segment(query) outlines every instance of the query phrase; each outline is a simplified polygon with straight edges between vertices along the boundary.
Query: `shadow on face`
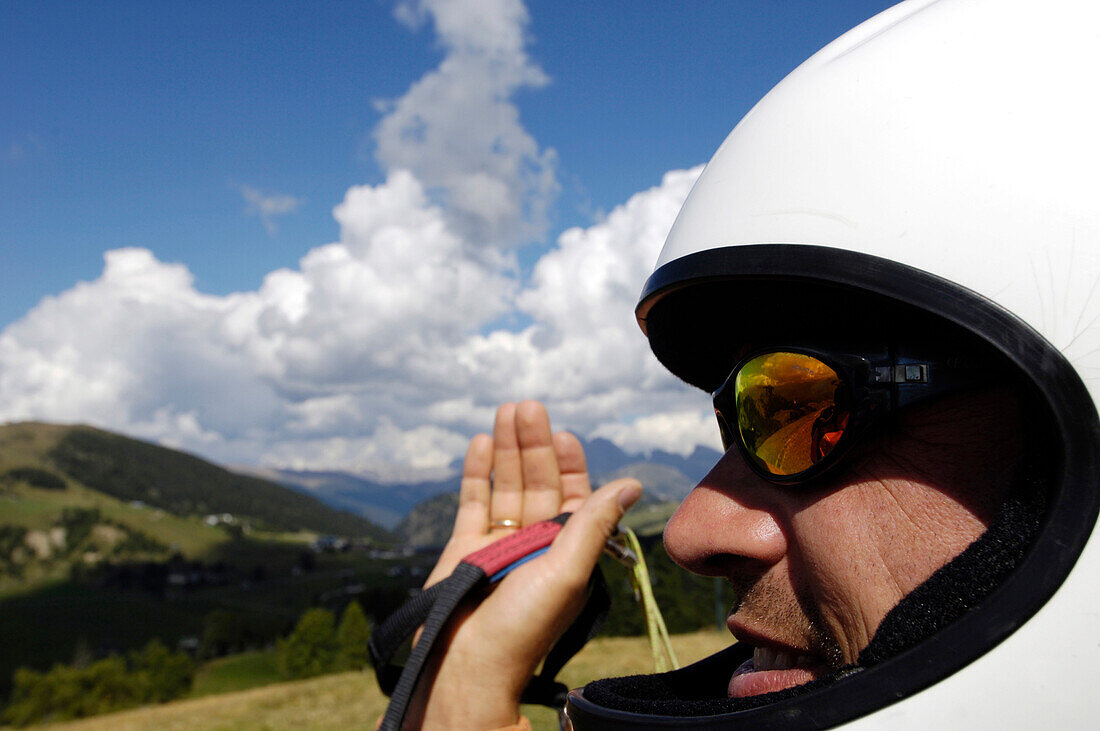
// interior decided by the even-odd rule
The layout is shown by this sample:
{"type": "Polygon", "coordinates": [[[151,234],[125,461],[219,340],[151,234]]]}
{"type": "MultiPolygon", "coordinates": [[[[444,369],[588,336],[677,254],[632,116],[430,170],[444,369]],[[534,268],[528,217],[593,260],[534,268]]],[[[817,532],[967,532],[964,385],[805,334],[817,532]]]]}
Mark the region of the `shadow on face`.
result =
{"type": "Polygon", "coordinates": [[[693,572],[727,578],[738,593],[739,603],[730,616],[730,628],[742,641],[814,654],[833,666],[854,662],[885,616],[901,599],[981,535],[1016,479],[1022,442],[1018,400],[1011,388],[1002,387],[949,396],[902,410],[878,436],[865,439],[831,471],[806,485],[784,486],[772,483],[751,472],[736,449],[730,450],[684,502],[666,529],[665,543],[673,559],[693,572]]]}

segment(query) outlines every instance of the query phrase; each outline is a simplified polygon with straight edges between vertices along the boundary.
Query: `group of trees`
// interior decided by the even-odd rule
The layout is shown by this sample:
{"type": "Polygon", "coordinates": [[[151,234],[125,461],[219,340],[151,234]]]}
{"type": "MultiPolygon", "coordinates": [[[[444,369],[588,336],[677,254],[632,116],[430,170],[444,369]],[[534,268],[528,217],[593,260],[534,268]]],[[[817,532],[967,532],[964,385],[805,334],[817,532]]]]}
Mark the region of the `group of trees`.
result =
{"type": "MultiPolygon", "coordinates": [[[[290,635],[278,641],[277,664],[281,675],[288,679],[311,677],[332,672],[362,669],[368,664],[367,644],[372,630],[359,602],[353,601],[344,608],[338,625],[334,613],[324,608],[313,608],[305,612],[290,635]]],[[[688,632],[715,625],[716,619],[722,619],[733,600],[732,592],[726,583],[688,574],[673,563],[659,540],[655,538],[646,541],[645,553],[655,596],[671,633],[688,632]]],[[[634,598],[626,571],[608,558],[602,563],[612,596],[612,608],[602,628],[604,635],[645,635],[645,620],[634,598]]]]}
{"type": "Polygon", "coordinates": [[[314,608],[306,611],[291,634],[278,642],[277,665],[282,676],[288,679],[303,678],[347,670],[359,670],[365,667],[368,661],[367,649],[371,628],[362,608],[357,601],[353,600],[343,610],[338,627],[333,612],[323,608],[314,608]]]}
{"type": "MultiPolygon", "coordinates": [[[[58,664],[48,671],[42,672],[24,667],[15,671],[10,702],[0,715],[0,722],[17,726],[82,718],[146,704],[164,702],[185,696],[190,692],[195,672],[195,663],[187,653],[170,651],[155,638],[139,650],[94,661],[86,647],[79,648],[73,664],[58,664]]],[[[370,624],[360,604],[354,600],[344,608],[337,626],[334,612],[321,608],[308,609],[288,637],[277,640],[276,661],[281,675],[288,679],[305,678],[333,672],[362,669],[367,665],[370,624]]],[[[199,656],[212,657],[228,648],[224,645],[240,635],[233,615],[225,610],[215,610],[208,619],[199,656]]]]}
{"type": "Polygon", "coordinates": [[[190,690],[194,674],[194,664],[186,653],[169,651],[159,640],[153,639],[142,650],[131,652],[125,657],[114,655],[82,666],[58,664],[45,673],[21,667],[15,674],[11,701],[1,716],[4,722],[16,726],[52,721],[61,721],[90,716],[149,703],[166,701],[183,696],[190,690]]]}
{"type": "MultiPolygon", "coordinates": [[[[70,665],[56,665],[46,673],[21,667],[15,674],[9,706],[0,715],[0,721],[16,726],[84,717],[143,704],[167,701],[189,693],[195,670],[194,662],[186,653],[170,651],[155,639],[138,652],[92,661],[90,653],[70,665]]],[[[278,639],[275,651],[276,667],[284,679],[306,678],[334,672],[363,669],[369,663],[367,647],[372,625],[359,602],[352,600],[338,615],[326,608],[312,608],[304,612],[289,635],[278,639]]],[[[716,607],[728,607],[733,599],[728,588],[706,578],[693,576],[675,567],[657,537],[649,537],[644,547],[654,591],[671,633],[690,631],[715,623],[716,607]]],[[[241,651],[264,641],[237,614],[221,608],[207,615],[197,653],[199,658],[207,659],[241,651]]],[[[613,598],[612,610],[603,627],[603,634],[620,635],[645,634],[644,620],[634,600],[626,571],[610,559],[601,561],[613,598]]],[[[376,607],[372,593],[372,609],[380,611],[391,607],[376,607]]]]}
{"type": "Polygon", "coordinates": [[[67,487],[64,479],[51,471],[33,467],[18,467],[6,471],[0,477],[0,486],[24,483],[37,488],[55,490],[63,490],[67,487]]]}

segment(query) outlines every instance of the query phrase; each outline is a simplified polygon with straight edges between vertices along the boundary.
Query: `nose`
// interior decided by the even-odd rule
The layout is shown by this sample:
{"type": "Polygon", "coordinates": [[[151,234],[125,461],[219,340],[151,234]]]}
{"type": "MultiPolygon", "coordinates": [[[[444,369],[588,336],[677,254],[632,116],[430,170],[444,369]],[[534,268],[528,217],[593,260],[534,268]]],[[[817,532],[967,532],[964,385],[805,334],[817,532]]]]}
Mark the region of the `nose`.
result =
{"type": "Polygon", "coordinates": [[[737,449],[730,449],[684,500],[665,528],[664,543],[667,551],[676,563],[697,574],[729,576],[735,565],[738,572],[762,572],[782,559],[787,553],[787,539],[782,528],[784,509],[782,488],[764,480],[750,470],[737,449]]]}

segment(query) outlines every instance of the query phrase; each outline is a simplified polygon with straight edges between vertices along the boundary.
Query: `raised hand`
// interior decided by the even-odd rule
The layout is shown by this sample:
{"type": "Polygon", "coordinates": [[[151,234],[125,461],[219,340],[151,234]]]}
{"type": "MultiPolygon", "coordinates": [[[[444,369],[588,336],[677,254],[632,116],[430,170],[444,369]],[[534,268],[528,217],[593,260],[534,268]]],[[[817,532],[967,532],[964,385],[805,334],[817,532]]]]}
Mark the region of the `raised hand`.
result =
{"type": "Polygon", "coordinates": [[[479,435],[470,442],[464,467],[459,506],[452,536],[426,584],[430,585],[448,576],[463,557],[520,528],[567,511],[574,513],[547,553],[510,573],[480,604],[463,607],[450,622],[419,685],[410,712],[410,720],[427,728],[494,728],[515,723],[519,714],[519,696],[547,651],[575,618],[583,604],[586,586],[604,543],[623,513],[640,496],[641,486],[633,479],[618,480],[591,493],[582,446],[573,435],[562,432],[553,435],[545,409],[535,401],[501,405],[497,412],[493,436],[479,435]]]}

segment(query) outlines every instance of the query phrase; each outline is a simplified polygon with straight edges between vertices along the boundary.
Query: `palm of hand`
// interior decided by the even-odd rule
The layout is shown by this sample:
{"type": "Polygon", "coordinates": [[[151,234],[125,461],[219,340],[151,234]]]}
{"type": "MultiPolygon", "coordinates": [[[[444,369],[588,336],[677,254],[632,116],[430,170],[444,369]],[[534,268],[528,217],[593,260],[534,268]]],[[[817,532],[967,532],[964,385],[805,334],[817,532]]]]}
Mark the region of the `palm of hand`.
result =
{"type": "Polygon", "coordinates": [[[514,532],[519,528],[575,510],[591,492],[583,448],[577,438],[567,432],[551,433],[549,420],[544,409],[536,402],[524,402],[520,405],[504,404],[497,413],[493,436],[479,435],[471,441],[465,459],[458,512],[451,538],[425,584],[429,586],[448,576],[462,558],[514,532]],[[494,521],[513,521],[517,527],[493,527],[494,521]]]}
{"type": "Polygon", "coordinates": [[[640,488],[634,480],[618,481],[592,494],[581,444],[571,433],[552,433],[545,408],[533,401],[516,404],[504,404],[497,412],[493,436],[479,435],[471,441],[465,460],[458,512],[452,536],[426,584],[430,585],[448,576],[462,558],[521,528],[568,511],[574,514],[546,554],[519,567],[500,582],[480,604],[464,606],[452,617],[433,655],[431,681],[418,688],[425,726],[453,727],[455,718],[486,729],[515,722],[519,695],[556,638],[568,627],[582,607],[587,583],[603,544],[616,525],[624,508],[637,499],[640,488]],[[492,527],[495,521],[511,521],[519,527],[492,527]]]}

